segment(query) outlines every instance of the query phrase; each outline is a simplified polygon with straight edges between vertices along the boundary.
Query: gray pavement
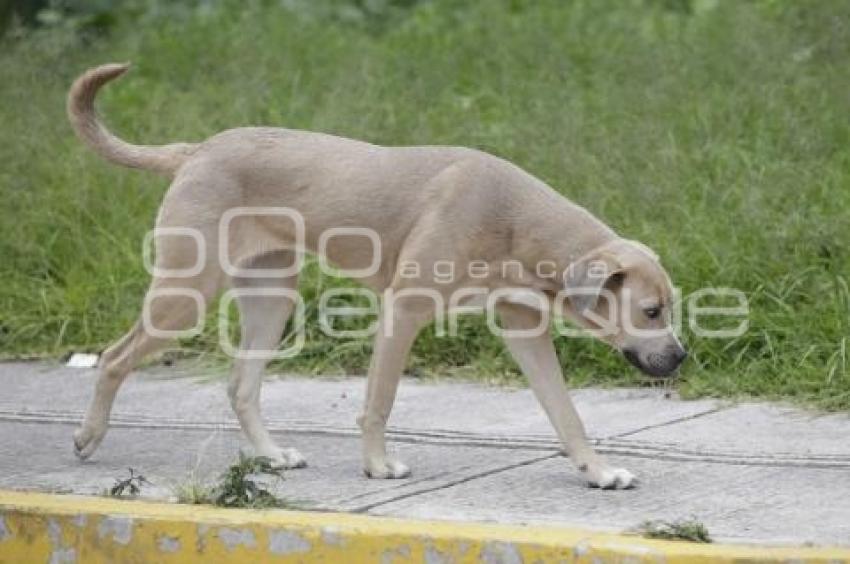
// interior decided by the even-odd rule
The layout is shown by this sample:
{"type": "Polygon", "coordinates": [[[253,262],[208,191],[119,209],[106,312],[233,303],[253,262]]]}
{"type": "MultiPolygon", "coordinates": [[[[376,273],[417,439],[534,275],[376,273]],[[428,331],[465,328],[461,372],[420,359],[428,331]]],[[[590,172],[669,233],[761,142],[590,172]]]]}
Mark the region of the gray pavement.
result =
{"type": "MultiPolygon", "coordinates": [[[[661,391],[648,389],[576,390],[573,395],[590,434],[601,453],[640,476],[639,487],[629,491],[600,491],[587,488],[565,458],[560,456],[554,434],[530,391],[459,383],[426,383],[408,378],[403,381],[391,421],[392,450],[413,468],[413,478],[393,481],[370,480],[362,476],[355,418],[362,402],[364,379],[275,377],[266,382],[263,392],[264,416],[280,445],[297,447],[308,459],[309,468],[287,472],[277,492],[306,508],[408,517],[559,525],[621,531],[648,519],[698,518],[718,540],[783,544],[813,543],[850,546],[850,415],[823,415],[779,405],[666,399],[661,391]]],[[[226,398],[223,379],[212,379],[200,366],[154,367],[135,374],[122,389],[115,407],[111,431],[91,461],[81,462],[73,456],[70,438],[91,394],[94,371],[46,363],[0,363],[0,488],[98,494],[133,467],[155,484],[143,490],[146,497],[168,499],[180,484],[214,479],[245,446],[226,398]]]]}

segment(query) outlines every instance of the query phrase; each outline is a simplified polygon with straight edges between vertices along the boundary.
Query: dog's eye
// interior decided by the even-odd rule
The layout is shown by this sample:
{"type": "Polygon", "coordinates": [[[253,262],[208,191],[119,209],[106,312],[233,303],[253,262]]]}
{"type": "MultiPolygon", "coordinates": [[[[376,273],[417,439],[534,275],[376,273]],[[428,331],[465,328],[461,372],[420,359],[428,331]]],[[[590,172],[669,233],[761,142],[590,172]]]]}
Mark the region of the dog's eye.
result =
{"type": "Polygon", "coordinates": [[[660,315],[661,309],[660,307],[656,306],[644,309],[644,312],[646,316],[650,319],[654,319],[658,317],[660,315]]]}

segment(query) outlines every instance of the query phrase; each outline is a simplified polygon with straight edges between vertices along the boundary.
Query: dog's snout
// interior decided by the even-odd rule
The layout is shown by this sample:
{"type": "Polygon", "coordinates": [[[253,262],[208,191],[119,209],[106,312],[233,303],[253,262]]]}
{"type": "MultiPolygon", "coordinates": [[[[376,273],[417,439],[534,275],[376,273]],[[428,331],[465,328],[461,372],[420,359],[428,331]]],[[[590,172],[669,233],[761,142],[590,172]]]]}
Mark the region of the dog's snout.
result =
{"type": "Polygon", "coordinates": [[[644,366],[640,359],[638,355],[635,350],[629,349],[624,349],[622,352],[627,361],[640,370],[644,370],[644,366]]]}
{"type": "Polygon", "coordinates": [[[664,371],[666,374],[670,374],[676,371],[686,359],[688,355],[687,351],[679,344],[670,350],[669,348],[666,356],[666,362],[661,362],[664,367],[664,371]]]}
{"type": "Polygon", "coordinates": [[[689,353],[685,349],[680,347],[674,355],[675,362],[676,366],[681,365],[686,359],[689,353]]]}
{"type": "Polygon", "coordinates": [[[672,375],[684,361],[687,357],[687,352],[681,345],[674,348],[667,348],[663,353],[650,353],[643,357],[634,349],[624,349],[622,352],[625,358],[633,365],[648,375],[656,377],[664,377],[672,375]]]}

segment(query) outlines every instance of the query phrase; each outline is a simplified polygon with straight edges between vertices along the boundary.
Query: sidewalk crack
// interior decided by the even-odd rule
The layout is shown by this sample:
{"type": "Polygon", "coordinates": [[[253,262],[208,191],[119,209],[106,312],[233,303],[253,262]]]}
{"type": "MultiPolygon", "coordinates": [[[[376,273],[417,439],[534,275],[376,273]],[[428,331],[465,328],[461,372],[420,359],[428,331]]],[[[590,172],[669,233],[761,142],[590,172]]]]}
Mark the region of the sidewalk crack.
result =
{"type": "Polygon", "coordinates": [[[632,430],[606,437],[600,440],[608,440],[621,438],[637,434],[644,431],[673,425],[705,416],[714,414],[729,409],[732,405],[722,405],[704,411],[688,415],[662,422],[648,425],[632,430]]]}
{"type": "Polygon", "coordinates": [[[512,464],[487,470],[448,482],[436,486],[402,494],[389,498],[367,504],[350,509],[349,512],[354,513],[365,513],[377,507],[421,495],[447,489],[462,484],[475,480],[518,468],[531,465],[543,461],[563,455],[559,452],[536,457],[512,464]]]}

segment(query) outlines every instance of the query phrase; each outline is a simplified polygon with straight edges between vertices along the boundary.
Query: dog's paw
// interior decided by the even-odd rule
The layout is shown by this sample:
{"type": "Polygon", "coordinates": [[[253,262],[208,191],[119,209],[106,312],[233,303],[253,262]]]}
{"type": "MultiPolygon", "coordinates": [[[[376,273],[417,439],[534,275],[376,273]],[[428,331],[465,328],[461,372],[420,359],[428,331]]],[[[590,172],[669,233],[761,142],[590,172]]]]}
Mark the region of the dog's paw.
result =
{"type": "Polygon", "coordinates": [[[303,455],[295,448],[286,448],[281,450],[281,455],[287,469],[303,468],[307,466],[307,462],[303,455]]]}
{"type": "Polygon", "coordinates": [[[258,456],[265,456],[271,460],[273,465],[277,468],[286,469],[293,469],[302,468],[307,466],[307,462],[303,455],[295,448],[276,449],[273,452],[261,454],[258,456]]]}
{"type": "Polygon", "coordinates": [[[86,460],[94,453],[102,441],[106,433],[106,429],[98,430],[85,427],[82,427],[73,433],[74,454],[81,460],[86,460]]]}
{"type": "Polygon", "coordinates": [[[594,470],[588,470],[586,473],[586,478],[590,487],[605,489],[629,489],[635,487],[637,483],[636,477],[626,469],[604,466],[594,470]]]}
{"type": "Polygon", "coordinates": [[[375,479],[397,479],[409,477],[411,473],[410,468],[403,463],[392,459],[382,459],[369,462],[364,469],[364,472],[367,477],[375,479]]]}

